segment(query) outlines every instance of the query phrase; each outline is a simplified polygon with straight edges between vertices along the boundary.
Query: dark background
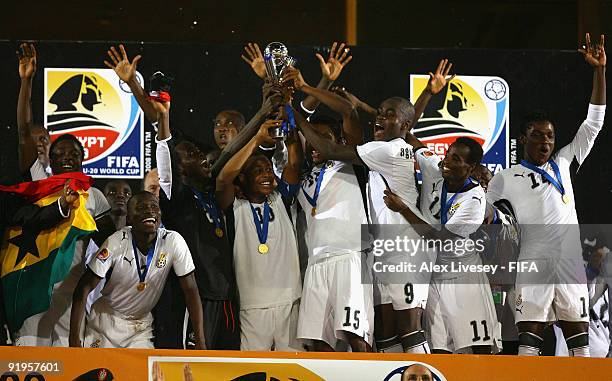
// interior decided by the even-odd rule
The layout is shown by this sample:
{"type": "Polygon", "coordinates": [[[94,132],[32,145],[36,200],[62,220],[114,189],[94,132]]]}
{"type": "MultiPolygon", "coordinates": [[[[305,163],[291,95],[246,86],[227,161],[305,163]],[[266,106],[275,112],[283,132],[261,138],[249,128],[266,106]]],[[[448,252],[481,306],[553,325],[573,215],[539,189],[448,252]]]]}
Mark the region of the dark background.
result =
{"type": "MultiPolygon", "coordinates": [[[[107,47],[118,41],[136,41],[125,44],[130,55],[144,54],[139,70],[146,78],[157,69],[175,76],[171,125],[212,144],[212,119],[219,110],[236,107],[249,119],[260,104],[260,81],[240,58],[244,42],[257,41],[263,46],[273,40],[285,41],[309,84],[316,85],[320,75],[314,52],[323,50],[333,41],[349,40],[358,46],[352,48],[353,58],[338,82],[374,106],[390,95],[409,96],[409,75],[432,71],[440,58],[447,57],[455,64],[453,71],[465,75],[496,75],[505,79],[510,85],[510,124],[514,136],[523,114],[534,109],[548,110],[557,124],[557,145],[568,143],[585,116],[591,87],[591,70],[574,50],[582,43],[583,32],[612,34],[612,0],[543,0],[537,1],[431,0],[427,2],[401,1],[314,0],[306,2],[254,1],[96,1],[84,2],[69,0],[60,2],[4,2],[0,11],[0,49],[0,81],[3,85],[0,110],[0,176],[3,183],[16,181],[17,155],[15,121],[16,100],[19,84],[15,51],[19,40],[36,39],[39,56],[33,99],[35,120],[42,121],[43,67],[102,67],[107,47]],[[347,17],[351,3],[356,3],[356,18],[347,17]]],[[[611,136],[607,122],[591,154],[573,180],[581,222],[610,222],[603,210],[611,210],[612,170],[606,144],[611,136]]]]}

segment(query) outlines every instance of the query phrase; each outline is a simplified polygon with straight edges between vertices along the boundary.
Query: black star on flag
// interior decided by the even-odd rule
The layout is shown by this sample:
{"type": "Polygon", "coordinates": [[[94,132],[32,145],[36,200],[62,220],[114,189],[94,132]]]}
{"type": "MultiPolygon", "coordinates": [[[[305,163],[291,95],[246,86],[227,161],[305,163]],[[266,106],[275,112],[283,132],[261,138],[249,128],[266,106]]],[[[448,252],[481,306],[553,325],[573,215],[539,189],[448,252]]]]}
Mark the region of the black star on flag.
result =
{"type": "Polygon", "coordinates": [[[39,229],[23,229],[21,234],[12,238],[8,240],[8,242],[19,248],[18,252],[14,266],[17,266],[25,257],[28,253],[40,259],[40,256],[36,242],[36,239],[39,234],[41,230],[39,229]]]}

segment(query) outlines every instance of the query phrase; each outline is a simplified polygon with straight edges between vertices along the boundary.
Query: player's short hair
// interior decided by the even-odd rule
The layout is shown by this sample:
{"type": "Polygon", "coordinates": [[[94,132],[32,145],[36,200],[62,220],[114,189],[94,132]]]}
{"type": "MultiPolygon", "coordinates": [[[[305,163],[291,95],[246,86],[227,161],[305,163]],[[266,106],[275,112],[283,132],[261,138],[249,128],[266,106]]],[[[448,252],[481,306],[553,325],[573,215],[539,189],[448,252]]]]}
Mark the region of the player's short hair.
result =
{"type": "Polygon", "coordinates": [[[330,129],[336,141],[341,141],[342,137],[342,122],[330,116],[326,115],[318,115],[312,117],[309,122],[312,124],[323,125],[327,125],[330,129]]]}
{"type": "Polygon", "coordinates": [[[468,163],[475,165],[480,163],[483,157],[483,151],[482,147],[476,140],[466,137],[460,137],[452,144],[461,144],[465,146],[469,149],[468,159],[468,163]]]}
{"type": "Polygon", "coordinates": [[[52,160],[54,156],[53,151],[55,146],[64,141],[70,141],[74,143],[79,149],[81,153],[81,159],[83,162],[84,158],[84,148],[82,144],[77,137],[71,134],[67,133],[60,136],[51,143],[49,151],[49,156],[52,160]]]}
{"type": "Polygon", "coordinates": [[[554,127],[554,124],[551,119],[549,114],[545,111],[541,110],[535,110],[525,115],[522,120],[520,127],[520,131],[521,135],[526,135],[528,130],[532,127],[537,123],[542,122],[546,122],[551,123],[554,127]]]}
{"type": "Polygon", "coordinates": [[[37,129],[44,131],[48,138],[50,136],[49,131],[43,125],[36,123],[35,123],[30,126],[30,130],[37,129]]]}
{"type": "Polygon", "coordinates": [[[152,196],[155,200],[156,199],[158,198],[152,193],[148,191],[144,190],[142,190],[135,192],[128,200],[126,206],[129,211],[130,206],[138,199],[146,195],[152,196]]]}
{"type": "Polygon", "coordinates": [[[204,154],[209,151],[213,149],[212,147],[204,143],[198,139],[185,133],[181,130],[178,129],[173,131],[173,136],[172,140],[174,143],[174,148],[182,143],[188,143],[192,144],[198,148],[204,154]]]}
{"type": "Polygon", "coordinates": [[[231,115],[237,118],[239,122],[239,126],[236,126],[237,130],[239,131],[245,126],[246,122],[244,115],[240,112],[236,110],[232,109],[227,109],[222,111],[218,113],[226,113],[231,115]]]}
{"type": "Polygon", "coordinates": [[[391,101],[396,102],[400,105],[397,109],[404,121],[409,120],[413,123],[415,123],[415,108],[413,104],[407,99],[399,96],[395,96],[390,98],[385,101],[391,101]]]}

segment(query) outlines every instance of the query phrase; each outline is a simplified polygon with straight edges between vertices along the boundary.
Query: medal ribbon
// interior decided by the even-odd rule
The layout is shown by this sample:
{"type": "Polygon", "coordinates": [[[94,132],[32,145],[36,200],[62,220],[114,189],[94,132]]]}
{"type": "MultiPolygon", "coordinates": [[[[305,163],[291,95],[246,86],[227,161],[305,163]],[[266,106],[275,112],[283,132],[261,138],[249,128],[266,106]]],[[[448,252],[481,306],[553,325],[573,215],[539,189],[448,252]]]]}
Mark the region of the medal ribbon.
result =
{"type": "Polygon", "coordinates": [[[133,251],[136,262],[136,267],[140,281],[140,282],[144,282],[145,279],[148,272],[149,267],[155,252],[157,235],[152,245],[148,248],[146,256],[147,257],[146,262],[145,268],[141,273],[140,261],[137,247],[135,238],[132,233],[132,241],[133,251]]]}
{"type": "Polygon", "coordinates": [[[554,172],[556,179],[555,179],[548,173],[544,170],[525,160],[522,160],[520,164],[529,169],[540,174],[545,178],[561,193],[562,197],[565,196],[565,192],[561,177],[560,171],[558,166],[552,159],[547,162],[551,165],[554,172]]]}
{"type": "Polygon", "coordinates": [[[213,220],[214,224],[216,228],[222,229],[222,225],[220,213],[219,213],[215,199],[209,192],[205,195],[200,192],[194,188],[191,188],[200,206],[210,215],[213,220]]]}
{"type": "Polygon", "coordinates": [[[302,190],[305,197],[309,203],[313,208],[316,207],[318,198],[319,196],[321,186],[326,168],[326,165],[323,165],[322,169],[318,175],[316,184],[315,191],[312,197],[308,195],[303,185],[302,186],[302,190]]]}
{"type": "Polygon", "coordinates": [[[285,105],[285,112],[288,120],[283,122],[281,126],[281,128],[285,136],[288,135],[289,131],[290,131],[296,128],[296,124],[294,115],[293,110],[290,105],[285,105]]]}
{"type": "Polygon", "coordinates": [[[448,218],[447,214],[451,207],[454,201],[458,194],[462,192],[466,187],[472,183],[471,178],[467,178],[461,188],[447,201],[447,193],[448,193],[446,181],[444,181],[441,192],[440,211],[440,216],[441,224],[444,225],[448,222],[448,218]]]}
{"type": "Polygon", "coordinates": [[[251,203],[249,203],[252,211],[255,224],[260,244],[265,244],[267,240],[269,223],[270,215],[270,207],[266,199],[263,205],[263,221],[260,220],[258,215],[255,209],[251,203]]]}

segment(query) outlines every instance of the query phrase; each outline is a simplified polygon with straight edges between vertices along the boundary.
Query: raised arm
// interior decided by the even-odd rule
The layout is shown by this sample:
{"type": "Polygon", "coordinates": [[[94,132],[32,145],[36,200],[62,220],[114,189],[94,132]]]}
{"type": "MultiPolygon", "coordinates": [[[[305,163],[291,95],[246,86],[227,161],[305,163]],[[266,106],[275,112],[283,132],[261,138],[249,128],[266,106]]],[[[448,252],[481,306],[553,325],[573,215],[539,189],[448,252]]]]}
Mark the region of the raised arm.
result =
{"type": "Polygon", "coordinates": [[[376,117],[378,113],[377,109],[376,109],[360,99],[356,96],[348,91],[343,87],[335,87],[330,90],[348,100],[355,108],[364,112],[372,117],[376,117]]]}
{"type": "Polygon", "coordinates": [[[307,120],[298,112],[294,112],[296,121],[299,128],[305,138],[313,147],[317,151],[327,160],[337,160],[354,164],[361,164],[355,145],[349,145],[339,144],[329,139],[325,138],[317,132],[307,120]]]}
{"type": "Polygon", "coordinates": [[[360,125],[359,118],[356,108],[350,101],[335,93],[327,90],[312,87],[305,82],[299,70],[294,68],[289,68],[285,77],[286,82],[292,81],[295,89],[299,90],[309,95],[314,97],[334,111],[340,114],[343,120],[343,133],[349,145],[357,145],[363,143],[363,130],[360,125]]]}
{"type": "MultiPolygon", "coordinates": [[[[352,60],[352,56],[350,54],[349,56],[350,48],[343,43],[338,46],[338,42],[334,42],[331,47],[327,62],[320,53],[316,53],[316,56],[319,61],[322,75],[316,89],[328,90],[339,77],[344,67],[352,60]]],[[[322,100],[311,94],[310,93],[302,103],[304,108],[310,111],[314,111],[322,100]]]]}
{"type": "Polygon", "coordinates": [[[26,172],[36,160],[38,155],[36,145],[30,134],[30,127],[33,122],[31,103],[32,85],[37,66],[37,57],[36,50],[33,44],[29,43],[22,43],[17,53],[19,64],[18,70],[21,82],[18,98],[17,109],[17,122],[19,142],[19,168],[21,173],[26,172]]]}
{"type": "Polygon", "coordinates": [[[227,209],[233,203],[235,196],[235,188],[233,183],[235,179],[239,174],[242,168],[248,159],[259,146],[265,143],[274,143],[275,141],[269,135],[269,128],[281,127],[282,120],[266,120],[260,127],[257,133],[234,155],[227,162],[216,178],[216,198],[219,205],[223,210],[227,209]]]}
{"type": "Polygon", "coordinates": [[[584,56],[586,62],[593,67],[594,71],[593,78],[593,86],[590,101],[591,104],[598,105],[606,105],[606,81],[605,76],[606,68],[605,39],[604,35],[601,35],[599,43],[591,44],[590,35],[588,32],[586,35],[586,45],[579,50],[584,56]]]}
{"type": "Polygon", "coordinates": [[[429,79],[427,85],[415,103],[415,120],[418,121],[422,115],[432,96],[438,94],[455,76],[454,74],[448,77],[453,64],[447,61],[449,59],[441,59],[435,73],[429,72],[429,79]]]}
{"type": "Polygon", "coordinates": [[[137,67],[138,63],[142,57],[138,55],[130,62],[124,46],[120,43],[119,48],[120,54],[113,45],[107,52],[111,62],[105,60],[104,64],[115,71],[119,78],[127,84],[135,97],[139,105],[144,112],[146,118],[152,123],[156,122],[158,118],[154,108],[152,108],[144,89],[137,80],[136,75],[137,67]]]}
{"type": "Polygon", "coordinates": [[[225,165],[233,155],[255,136],[261,125],[271,113],[277,110],[282,101],[282,95],[277,89],[272,89],[263,95],[267,97],[265,98],[262,106],[235,138],[228,143],[211,169],[213,178],[217,176],[225,165]]]}
{"type": "Polygon", "coordinates": [[[298,130],[294,130],[289,133],[286,142],[288,159],[283,171],[282,176],[283,180],[289,184],[298,184],[300,179],[300,172],[302,167],[303,157],[304,156],[303,151],[302,144],[298,135],[298,130]]]}

